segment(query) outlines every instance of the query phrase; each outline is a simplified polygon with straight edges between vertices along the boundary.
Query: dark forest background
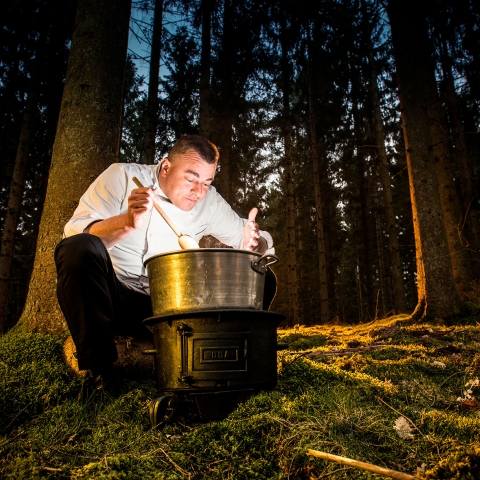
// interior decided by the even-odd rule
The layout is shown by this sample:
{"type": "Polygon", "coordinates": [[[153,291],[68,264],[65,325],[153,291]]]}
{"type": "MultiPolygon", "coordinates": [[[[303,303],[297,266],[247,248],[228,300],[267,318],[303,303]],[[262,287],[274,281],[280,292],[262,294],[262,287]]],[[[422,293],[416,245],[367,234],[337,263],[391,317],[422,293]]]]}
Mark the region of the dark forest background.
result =
{"type": "MultiPolygon", "coordinates": [[[[390,19],[415,15],[425,20],[425,42],[418,45],[419,52],[429,52],[438,108],[431,120],[431,137],[425,139],[430,149],[444,148],[441,157],[454,183],[440,183],[444,223],[458,240],[452,258],[460,252],[469,274],[455,280],[463,301],[478,284],[480,233],[478,228],[480,149],[479,123],[480,105],[480,5],[474,0],[405,2],[403,11],[375,0],[270,1],[211,0],[133,1],[131,33],[142,45],[129,53],[125,82],[120,162],[158,162],[182,133],[202,133],[218,145],[221,159],[215,186],[242,216],[258,205],[260,226],[272,233],[281,262],[275,268],[280,287],[273,309],[286,314],[291,325],[338,321],[353,323],[414,310],[417,304],[417,271],[411,197],[398,90],[397,65],[400,47],[392,44],[390,19]],[[137,66],[154,64],[150,77],[137,66]],[[152,128],[155,149],[151,149],[152,128]]],[[[3,235],[0,284],[5,300],[4,324],[10,329],[22,314],[32,269],[56,130],[77,1],[22,0],[2,3],[0,17],[0,226],[3,235]],[[6,255],[13,244],[13,256],[6,255]]],[[[420,82],[421,76],[411,75],[407,82],[420,82]]]]}

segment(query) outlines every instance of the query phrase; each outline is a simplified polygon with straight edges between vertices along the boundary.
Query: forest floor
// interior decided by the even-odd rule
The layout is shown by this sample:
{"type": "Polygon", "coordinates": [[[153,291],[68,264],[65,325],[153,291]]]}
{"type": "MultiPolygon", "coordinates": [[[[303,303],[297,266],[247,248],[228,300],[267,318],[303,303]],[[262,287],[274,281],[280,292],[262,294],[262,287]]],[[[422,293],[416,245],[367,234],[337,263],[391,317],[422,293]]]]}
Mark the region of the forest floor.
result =
{"type": "Polygon", "coordinates": [[[148,409],[150,400],[158,395],[152,374],[146,377],[126,373],[122,391],[114,397],[80,400],[79,393],[82,380],[69,372],[62,357],[62,339],[39,334],[12,334],[0,339],[0,477],[10,479],[255,479],[371,479],[380,477],[362,470],[308,456],[309,449],[335,454],[428,479],[480,479],[480,308],[470,303],[461,318],[453,322],[414,323],[403,315],[354,326],[331,325],[278,330],[279,341],[288,344],[289,348],[278,353],[278,383],[275,390],[253,395],[223,420],[204,423],[178,421],[160,428],[150,428],[148,409]]]}

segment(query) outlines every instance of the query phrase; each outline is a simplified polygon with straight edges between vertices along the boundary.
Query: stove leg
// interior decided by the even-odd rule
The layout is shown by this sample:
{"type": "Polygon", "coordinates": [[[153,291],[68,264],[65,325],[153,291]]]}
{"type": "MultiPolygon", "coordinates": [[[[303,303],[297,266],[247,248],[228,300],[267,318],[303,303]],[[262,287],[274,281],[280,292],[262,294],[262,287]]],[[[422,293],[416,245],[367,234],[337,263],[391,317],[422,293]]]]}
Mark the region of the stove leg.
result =
{"type": "Polygon", "coordinates": [[[161,427],[166,423],[172,419],[178,409],[179,403],[178,397],[174,395],[164,396],[158,397],[150,402],[149,411],[150,421],[152,428],[161,427]]]}

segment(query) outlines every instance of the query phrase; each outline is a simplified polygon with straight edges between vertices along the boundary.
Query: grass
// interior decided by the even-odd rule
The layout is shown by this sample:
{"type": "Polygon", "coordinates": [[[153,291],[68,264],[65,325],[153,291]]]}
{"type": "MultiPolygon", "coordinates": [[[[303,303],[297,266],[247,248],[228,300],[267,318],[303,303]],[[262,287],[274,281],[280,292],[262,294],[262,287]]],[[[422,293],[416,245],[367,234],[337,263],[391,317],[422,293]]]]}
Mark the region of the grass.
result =
{"type": "Polygon", "coordinates": [[[158,394],[152,377],[127,374],[120,394],[111,398],[80,399],[81,379],[72,375],[64,364],[61,351],[62,339],[39,334],[14,334],[0,339],[0,477],[8,479],[229,479],[371,479],[379,477],[364,471],[307,456],[307,449],[320,450],[431,479],[480,479],[480,401],[480,386],[475,380],[480,377],[480,314],[470,305],[468,315],[450,325],[413,324],[401,315],[378,321],[373,324],[354,326],[331,325],[278,331],[279,341],[290,346],[278,354],[279,379],[276,390],[253,395],[224,420],[206,423],[177,422],[160,429],[150,429],[147,405],[158,394]],[[393,426],[400,416],[407,418],[408,438],[402,438],[393,426]]]}

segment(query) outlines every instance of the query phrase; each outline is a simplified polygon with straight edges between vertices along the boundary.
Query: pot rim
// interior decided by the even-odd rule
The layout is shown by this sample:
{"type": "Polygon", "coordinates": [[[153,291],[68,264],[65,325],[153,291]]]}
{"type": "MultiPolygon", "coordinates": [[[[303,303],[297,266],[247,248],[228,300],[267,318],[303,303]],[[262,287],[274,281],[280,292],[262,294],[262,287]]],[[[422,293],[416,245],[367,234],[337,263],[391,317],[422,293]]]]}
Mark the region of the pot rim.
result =
{"type": "Polygon", "coordinates": [[[154,255],[150,257],[143,262],[146,268],[149,262],[155,259],[172,255],[185,254],[201,254],[207,252],[217,252],[230,254],[235,253],[239,253],[243,254],[252,255],[256,257],[262,257],[266,255],[258,252],[254,252],[249,250],[226,248],[201,248],[199,249],[194,249],[178,250],[166,252],[154,255]]]}
{"type": "MultiPolygon", "coordinates": [[[[259,310],[251,308],[209,308],[202,310],[194,310],[182,312],[177,312],[164,315],[154,315],[141,321],[144,325],[153,326],[156,324],[166,322],[171,322],[177,320],[194,321],[198,318],[210,318],[224,315],[231,316],[239,315],[241,320],[247,319],[248,320],[275,320],[279,324],[286,319],[285,315],[281,313],[268,310],[259,310]]],[[[238,318],[233,319],[228,318],[228,322],[239,320],[238,318]]]]}

